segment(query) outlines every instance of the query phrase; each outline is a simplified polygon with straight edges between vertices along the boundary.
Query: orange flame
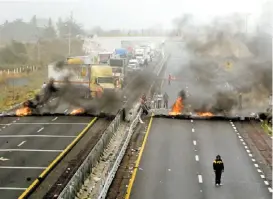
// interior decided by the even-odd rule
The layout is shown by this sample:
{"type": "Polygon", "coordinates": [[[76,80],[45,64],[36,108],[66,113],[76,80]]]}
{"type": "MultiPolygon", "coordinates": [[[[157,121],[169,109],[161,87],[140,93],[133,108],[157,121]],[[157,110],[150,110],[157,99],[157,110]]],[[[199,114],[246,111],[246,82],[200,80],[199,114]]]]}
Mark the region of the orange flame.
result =
{"type": "Polygon", "coordinates": [[[208,117],[210,117],[214,115],[210,112],[197,112],[198,117],[199,116],[208,117]]]}
{"type": "Polygon", "coordinates": [[[182,97],[178,97],[176,101],[172,107],[172,109],[170,113],[169,111],[169,115],[177,115],[181,114],[184,107],[182,97]]]}
{"type": "Polygon", "coordinates": [[[71,112],[70,115],[76,115],[81,114],[85,112],[84,109],[80,108],[78,109],[76,109],[71,112]]]}
{"type": "Polygon", "coordinates": [[[31,113],[32,113],[30,108],[28,107],[25,107],[21,108],[17,110],[16,111],[16,115],[19,116],[24,116],[31,115],[31,113]]]}

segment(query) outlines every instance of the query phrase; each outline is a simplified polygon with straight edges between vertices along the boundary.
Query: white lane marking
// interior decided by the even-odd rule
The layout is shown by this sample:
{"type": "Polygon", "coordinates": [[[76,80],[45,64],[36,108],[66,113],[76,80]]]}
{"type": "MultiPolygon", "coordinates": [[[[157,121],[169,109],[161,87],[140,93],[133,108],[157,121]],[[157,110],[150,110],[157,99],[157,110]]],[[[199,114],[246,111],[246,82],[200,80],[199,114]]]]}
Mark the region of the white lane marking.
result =
{"type": "Polygon", "coordinates": [[[0,169],[32,169],[43,170],[47,168],[48,167],[21,167],[17,166],[19,167],[15,166],[0,166],[0,169]]]}
{"type": "Polygon", "coordinates": [[[269,192],[271,192],[272,194],[273,191],[271,187],[268,188],[269,192]]]}
{"type": "Polygon", "coordinates": [[[9,159],[2,157],[0,157],[0,161],[5,161],[9,160],[9,159]]]}
{"type": "Polygon", "coordinates": [[[248,155],[251,157],[254,155],[250,154],[248,155]]]}
{"type": "Polygon", "coordinates": [[[199,156],[197,155],[195,155],[195,160],[198,161],[199,161],[199,156]]]}
{"type": "Polygon", "coordinates": [[[244,145],[246,145],[246,143],[244,142],[241,143],[244,145]]]}
{"type": "Polygon", "coordinates": [[[231,123],[232,127],[236,126],[232,123],[232,125],[231,123]]]}
{"type": "Polygon", "coordinates": [[[5,126],[1,127],[4,129],[7,127],[5,126]]]}
{"type": "Polygon", "coordinates": [[[55,118],[51,120],[54,121],[58,119],[58,117],[55,117],[55,118]]]}
{"type": "Polygon", "coordinates": [[[258,168],[260,166],[258,164],[254,164],[254,166],[258,168]]]}
{"type": "Polygon", "coordinates": [[[269,182],[268,181],[264,181],[265,185],[269,185],[269,182]]]}
{"type": "Polygon", "coordinates": [[[193,122],[193,120],[190,121],[193,122]]]}
{"type": "Polygon", "coordinates": [[[202,175],[198,175],[198,179],[199,183],[203,183],[202,175]]]}
{"type": "Polygon", "coordinates": [[[260,176],[263,180],[265,177],[264,175],[260,175],[260,176]]]}
{"type": "Polygon", "coordinates": [[[26,141],[22,141],[21,143],[17,145],[19,147],[23,145],[26,141]]]}
{"type": "Polygon", "coordinates": [[[252,161],[255,162],[256,161],[253,157],[252,161]]]}
{"type": "Polygon", "coordinates": [[[240,135],[237,137],[241,139],[242,138],[240,135]]]}
{"type": "Polygon", "coordinates": [[[64,150],[47,150],[33,149],[0,149],[0,152],[61,152],[64,150]]]}
{"type": "Polygon", "coordinates": [[[38,133],[42,131],[44,128],[43,126],[42,128],[41,128],[37,131],[38,133]]]}
{"type": "Polygon", "coordinates": [[[241,139],[239,140],[242,142],[245,140],[241,139]]]}
{"type": "Polygon", "coordinates": [[[248,146],[244,146],[246,150],[248,147],[248,146]]]}
{"type": "Polygon", "coordinates": [[[263,172],[259,169],[256,170],[260,173],[263,172]]]}
{"type": "Polygon", "coordinates": [[[15,123],[17,121],[15,120],[11,123],[15,123]]]}
{"type": "Polygon", "coordinates": [[[194,128],[192,128],[192,132],[195,132],[194,128]]]}
{"type": "Polygon", "coordinates": [[[246,150],[248,154],[249,152],[250,154],[250,150],[246,150]]]}
{"type": "Polygon", "coordinates": [[[196,141],[194,139],[193,144],[196,145],[196,141]]]}
{"type": "Polygon", "coordinates": [[[36,135],[30,134],[32,135],[0,135],[0,138],[10,138],[25,137],[41,137],[56,138],[73,138],[78,136],[74,136],[60,135],[36,135]]]}
{"type": "Polygon", "coordinates": [[[237,129],[234,129],[235,132],[238,132],[237,129]]]}
{"type": "Polygon", "coordinates": [[[11,187],[0,187],[0,190],[26,190],[27,188],[11,187]]]}
{"type": "Polygon", "coordinates": [[[67,109],[63,112],[65,113],[69,110],[67,109]]]}
{"type": "Polygon", "coordinates": [[[90,123],[75,123],[71,122],[73,123],[14,123],[14,125],[65,125],[69,124],[76,125],[86,125],[90,123]]]}

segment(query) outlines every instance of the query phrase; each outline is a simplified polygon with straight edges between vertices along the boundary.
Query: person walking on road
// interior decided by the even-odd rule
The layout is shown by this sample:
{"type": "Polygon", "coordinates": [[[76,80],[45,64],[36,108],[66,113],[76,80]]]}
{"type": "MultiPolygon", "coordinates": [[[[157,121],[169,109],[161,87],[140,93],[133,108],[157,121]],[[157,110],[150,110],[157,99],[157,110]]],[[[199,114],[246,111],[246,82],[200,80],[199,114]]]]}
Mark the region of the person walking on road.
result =
{"type": "Polygon", "coordinates": [[[215,174],[215,185],[217,186],[221,186],[222,184],[221,185],[221,180],[222,172],[224,172],[224,164],[222,160],[220,155],[217,155],[216,158],[213,163],[213,167],[215,174]]]}
{"type": "Polygon", "coordinates": [[[168,101],[169,97],[167,93],[165,92],[163,96],[164,104],[164,108],[168,109],[168,101]]]}
{"type": "Polygon", "coordinates": [[[168,81],[168,85],[170,85],[171,81],[171,75],[169,73],[168,81]]]}

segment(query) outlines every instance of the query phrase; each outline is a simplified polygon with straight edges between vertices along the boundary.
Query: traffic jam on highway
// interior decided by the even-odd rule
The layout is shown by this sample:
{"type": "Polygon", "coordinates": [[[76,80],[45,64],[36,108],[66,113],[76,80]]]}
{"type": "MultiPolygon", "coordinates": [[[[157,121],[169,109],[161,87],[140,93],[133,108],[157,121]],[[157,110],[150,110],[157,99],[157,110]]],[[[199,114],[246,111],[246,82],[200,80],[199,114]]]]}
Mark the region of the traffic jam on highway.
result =
{"type": "Polygon", "coordinates": [[[133,103],[137,103],[145,88],[151,84],[150,80],[144,80],[156,70],[157,66],[163,58],[161,41],[122,41],[121,48],[116,48],[113,52],[103,51],[98,51],[95,56],[83,56],[69,57],[65,60],[48,65],[48,82],[43,85],[39,94],[7,112],[1,114],[0,122],[0,141],[2,142],[0,150],[0,167],[1,183],[0,188],[1,198],[53,198],[52,195],[60,194],[77,170],[88,156],[109,126],[116,118],[124,104],[126,103],[126,110],[130,109],[133,103]],[[67,167],[76,159],[77,163],[67,171],[67,167]],[[53,185],[49,188],[48,183],[53,185]]]}

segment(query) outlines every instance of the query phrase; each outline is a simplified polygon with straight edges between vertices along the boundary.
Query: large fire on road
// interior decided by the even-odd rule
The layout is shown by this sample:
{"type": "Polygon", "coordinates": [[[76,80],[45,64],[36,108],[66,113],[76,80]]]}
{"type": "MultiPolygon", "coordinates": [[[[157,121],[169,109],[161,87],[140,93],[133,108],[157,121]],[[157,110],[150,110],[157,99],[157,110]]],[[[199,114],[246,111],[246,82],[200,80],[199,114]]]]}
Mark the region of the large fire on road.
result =
{"type": "Polygon", "coordinates": [[[19,116],[25,116],[33,114],[32,113],[31,109],[28,107],[24,107],[16,110],[16,115],[19,116]]]}
{"type": "Polygon", "coordinates": [[[182,97],[178,97],[176,101],[172,107],[172,109],[170,113],[169,111],[169,115],[177,115],[182,114],[182,111],[184,107],[183,102],[183,101],[182,97]]]}
{"type": "Polygon", "coordinates": [[[214,114],[210,112],[197,112],[197,115],[200,116],[205,117],[209,117],[214,116],[214,114]]]}
{"type": "MultiPolygon", "coordinates": [[[[169,115],[173,115],[173,116],[177,115],[181,115],[184,108],[183,99],[183,97],[179,96],[174,104],[173,103],[172,109],[169,113],[169,115]]],[[[198,116],[205,117],[210,117],[214,116],[214,114],[210,112],[206,112],[196,111],[196,113],[198,116]]]]}
{"type": "Polygon", "coordinates": [[[76,109],[71,112],[70,115],[76,115],[85,113],[85,110],[81,108],[77,109],[76,109]]]}

